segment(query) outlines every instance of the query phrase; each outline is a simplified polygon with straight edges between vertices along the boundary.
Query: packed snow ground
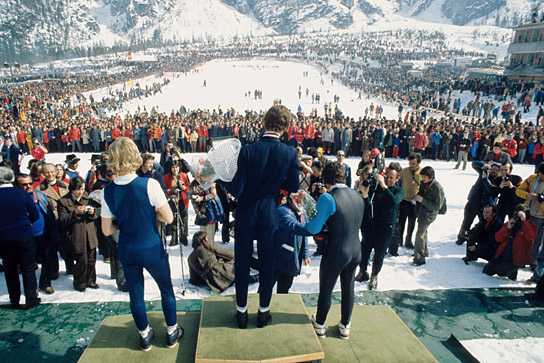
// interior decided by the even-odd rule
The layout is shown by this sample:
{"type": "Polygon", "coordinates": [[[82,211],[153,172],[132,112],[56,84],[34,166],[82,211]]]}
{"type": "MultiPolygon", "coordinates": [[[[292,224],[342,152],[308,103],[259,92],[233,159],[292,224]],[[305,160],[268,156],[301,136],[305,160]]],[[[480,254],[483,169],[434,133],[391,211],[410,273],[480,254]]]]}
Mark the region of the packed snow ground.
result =
{"type": "MultiPolygon", "coordinates": [[[[149,111],[154,105],[161,112],[169,113],[183,105],[190,109],[216,109],[220,106],[224,111],[231,106],[239,112],[247,110],[267,110],[275,99],[281,98],[283,104],[295,112],[299,105],[307,115],[316,106],[319,114],[323,114],[322,106],[326,102],[332,102],[335,94],[340,97],[339,106],[344,113],[356,119],[363,115],[365,107],[371,104],[382,104],[386,118],[397,117],[397,105],[385,104],[376,99],[363,97],[359,100],[357,93],[326,77],[319,69],[300,63],[264,60],[246,61],[214,61],[186,75],[179,75],[157,95],[127,103],[124,109],[133,112],[139,106],[149,111]],[[312,104],[311,93],[320,93],[322,101],[321,105],[312,104]],[[263,100],[255,100],[253,94],[255,89],[263,90],[263,100]],[[302,98],[298,98],[299,85],[302,91],[302,98]],[[309,97],[305,96],[305,89],[309,88],[309,97]],[[307,78],[302,75],[304,71],[309,71],[307,78]],[[251,97],[244,96],[250,90],[251,97]],[[206,88],[202,85],[206,79],[206,88]]],[[[463,208],[470,188],[478,176],[468,163],[466,171],[453,169],[455,162],[423,160],[422,166],[430,165],[435,168],[438,181],[444,186],[448,204],[448,214],[438,217],[429,230],[429,257],[426,265],[417,268],[410,265],[412,251],[401,248],[399,257],[387,257],[379,277],[378,290],[448,289],[459,288],[527,287],[525,281],[532,274],[527,270],[521,270],[516,283],[504,278],[490,277],[481,273],[485,261],[472,262],[467,267],[461,259],[465,253],[465,245],[459,246],[454,243],[463,217],[463,208]]],[[[98,283],[102,288],[81,293],[72,290],[72,278],[62,273],[58,280],[53,282],[55,295],[41,295],[43,302],[128,301],[128,295],[117,290],[114,281],[109,278],[109,265],[99,258],[97,264],[98,283]]],[[[296,278],[291,291],[303,293],[318,292],[319,257],[312,257],[312,265],[303,267],[301,275],[296,278]]],[[[169,247],[173,283],[179,291],[182,285],[180,247],[169,247]]],[[[211,294],[207,288],[190,286],[185,297],[178,293],[179,298],[201,298],[211,294]]],[[[145,300],[154,300],[160,298],[159,290],[148,275],[145,300]]],[[[533,172],[533,166],[516,164],[513,172],[525,178],[533,172]]],[[[77,154],[81,159],[79,170],[83,176],[90,167],[90,154],[77,154]]],[[[189,239],[199,229],[193,225],[195,211],[189,207],[189,239]]],[[[65,160],[65,154],[50,154],[46,156],[48,162],[61,163],[65,160]]],[[[185,279],[188,283],[188,271],[186,259],[192,250],[191,246],[183,248],[185,279]]],[[[467,91],[461,94],[454,94],[453,98],[461,97],[463,105],[473,98],[467,91]]],[[[0,283],[0,301],[8,301],[7,291],[4,283],[0,283]]],[[[352,157],[346,160],[354,172],[360,159],[352,157]]],[[[368,289],[366,284],[357,283],[356,290],[360,293],[368,289]]],[[[527,121],[536,117],[536,107],[527,114],[527,121]]],[[[315,246],[310,238],[310,253],[315,252],[315,246]]],[[[95,99],[101,97],[103,90],[95,91],[95,99]]],[[[223,294],[234,294],[234,288],[230,287],[223,294]]],[[[156,78],[149,78],[139,83],[152,83],[156,78]]],[[[189,162],[197,154],[185,154],[189,162]]],[[[255,283],[249,291],[256,292],[258,287],[255,283]]],[[[216,241],[221,244],[220,234],[216,234],[216,241]]],[[[402,167],[407,166],[407,161],[401,161],[402,167]]],[[[233,241],[224,247],[232,248],[233,241]]]]}
{"type": "Polygon", "coordinates": [[[463,341],[461,343],[479,362],[483,363],[510,362],[514,363],[521,362],[531,362],[540,363],[544,362],[544,338],[527,338],[525,339],[514,339],[510,340],[504,339],[478,339],[463,341]]]}
{"type": "MultiPolygon", "coordinates": [[[[396,118],[398,105],[385,104],[376,99],[363,97],[359,100],[357,93],[330,79],[318,69],[301,63],[281,62],[265,60],[247,61],[214,61],[187,75],[166,75],[174,80],[156,96],[127,103],[124,108],[132,113],[139,106],[148,110],[157,105],[159,112],[169,113],[183,105],[190,109],[216,109],[219,105],[224,111],[231,106],[239,112],[247,110],[267,110],[277,98],[295,113],[299,106],[307,115],[315,106],[319,115],[323,115],[323,103],[332,102],[335,94],[340,96],[339,108],[346,114],[356,119],[364,115],[364,109],[371,104],[382,104],[386,118],[396,118]],[[320,93],[321,105],[312,104],[311,93],[320,93]],[[263,100],[255,100],[253,94],[255,89],[263,90],[263,100]],[[302,98],[298,98],[299,85],[302,91],[302,98]],[[303,71],[309,71],[308,77],[303,77],[303,71]],[[305,96],[305,89],[309,88],[309,97],[305,96]],[[244,96],[250,90],[251,97],[244,96]],[[202,87],[205,79],[207,86],[202,87]]],[[[454,170],[454,162],[423,160],[422,166],[430,165],[435,169],[437,179],[443,186],[447,195],[448,211],[446,215],[438,217],[429,230],[429,257],[426,265],[419,267],[411,266],[412,251],[404,248],[400,249],[398,257],[386,257],[379,279],[378,291],[397,290],[475,288],[494,288],[499,287],[522,288],[529,287],[525,282],[532,274],[528,269],[521,269],[516,282],[504,278],[487,276],[481,272],[486,261],[471,262],[467,267],[461,259],[465,254],[465,245],[459,246],[454,243],[463,217],[463,210],[469,190],[478,177],[468,164],[466,170],[454,170]]],[[[128,293],[118,292],[114,280],[110,280],[110,267],[99,257],[96,266],[99,289],[76,292],[72,286],[72,277],[65,274],[62,260],[60,277],[52,283],[56,292],[52,295],[41,294],[42,303],[129,301],[128,293]]],[[[187,292],[182,296],[181,249],[177,246],[168,248],[173,283],[178,299],[197,299],[212,295],[208,288],[189,285],[187,258],[193,249],[189,246],[183,248],[183,262],[187,292]]],[[[295,279],[291,293],[318,293],[320,257],[311,257],[311,266],[303,266],[301,275],[295,279]]],[[[510,361],[509,357],[490,346],[479,343],[468,349],[476,352],[480,351],[489,357],[489,351],[496,351],[495,358],[488,361],[510,361]]],[[[160,300],[160,292],[151,277],[146,273],[145,300],[160,300]]],[[[533,166],[516,164],[513,172],[525,178],[533,172],[533,166]]],[[[81,159],[79,170],[83,176],[90,167],[90,154],[77,154],[81,159]]],[[[189,239],[199,229],[193,225],[195,214],[191,206],[189,212],[189,239]]],[[[47,162],[62,163],[65,159],[66,154],[51,154],[46,156],[47,162]]],[[[6,286],[2,277],[0,284],[0,302],[9,302],[6,286]]],[[[461,98],[464,105],[474,97],[468,92],[456,93],[451,98],[461,98]]],[[[525,350],[534,353],[538,343],[530,340],[510,344],[532,345],[531,349],[525,350]]],[[[367,283],[356,283],[356,293],[360,295],[367,291],[367,283]]],[[[534,121],[537,109],[533,106],[531,112],[523,115],[526,121],[534,121]]],[[[354,172],[360,159],[352,157],[346,160],[354,172]]],[[[226,248],[233,248],[233,241],[223,246],[219,232],[215,237],[215,242],[226,248]]],[[[139,82],[143,85],[157,81],[152,76],[139,82]]],[[[104,89],[93,92],[98,100],[104,93],[104,89]]],[[[257,293],[258,283],[250,286],[250,293],[257,293]]],[[[233,286],[222,294],[229,295],[236,293],[233,286]]],[[[310,238],[310,253],[315,252],[315,245],[310,238]]],[[[185,158],[190,161],[198,154],[186,154],[185,158]]],[[[538,355],[532,355],[528,360],[539,361],[538,355]]],[[[403,167],[407,166],[407,161],[400,161],[403,167]]],[[[338,283],[334,291],[340,289],[338,283]]]]}

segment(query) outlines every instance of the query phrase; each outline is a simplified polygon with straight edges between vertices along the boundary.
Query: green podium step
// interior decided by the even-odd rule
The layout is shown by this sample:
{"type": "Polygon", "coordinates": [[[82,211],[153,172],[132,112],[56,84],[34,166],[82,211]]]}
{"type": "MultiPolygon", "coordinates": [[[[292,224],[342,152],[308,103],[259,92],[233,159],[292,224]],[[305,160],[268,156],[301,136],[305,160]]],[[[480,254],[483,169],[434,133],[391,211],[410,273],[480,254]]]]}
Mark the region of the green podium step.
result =
{"type": "Polygon", "coordinates": [[[155,337],[152,343],[152,349],[147,352],[141,352],[138,332],[131,315],[123,315],[106,317],[78,362],[85,363],[128,362],[132,363],[145,362],[194,362],[200,316],[199,312],[178,312],[178,324],[184,328],[185,333],[183,337],[175,348],[165,348],[166,328],[163,312],[148,312],[147,314],[150,326],[155,330],[155,337]]]}
{"type": "MultiPolygon", "coordinates": [[[[337,325],[340,318],[340,305],[333,305],[327,316],[326,327],[326,339],[319,339],[325,352],[325,358],[323,362],[331,363],[336,362],[342,363],[349,362],[386,362],[390,363],[395,362],[403,363],[414,362],[438,362],[427,349],[389,306],[354,306],[351,322],[350,340],[340,340],[337,325]]],[[[315,312],[317,308],[308,308],[310,316],[315,312]]]]}
{"type": "Polygon", "coordinates": [[[249,320],[247,329],[239,329],[235,318],[236,306],[234,296],[223,296],[211,297],[203,299],[199,334],[195,360],[200,363],[217,362],[302,362],[323,359],[324,353],[319,341],[312,328],[307,312],[300,295],[292,294],[287,295],[279,294],[273,296],[271,306],[272,322],[264,328],[256,328],[256,321],[258,306],[258,296],[251,293],[248,297],[248,306],[249,320]]]}
{"type": "Polygon", "coordinates": [[[165,347],[166,328],[162,312],[148,312],[148,319],[156,334],[151,351],[145,353],[140,350],[138,333],[131,315],[112,316],[105,318],[91,342],[78,361],[84,363],[127,362],[279,362],[298,362],[322,360],[328,362],[436,362],[436,360],[389,306],[354,306],[350,340],[340,340],[337,326],[340,316],[340,305],[332,306],[327,318],[325,339],[318,339],[310,323],[310,316],[316,308],[305,309],[300,294],[273,295],[271,309],[273,322],[264,328],[256,328],[258,295],[248,296],[249,322],[247,329],[238,329],[235,317],[235,301],[233,296],[219,296],[203,299],[201,313],[178,312],[178,322],[186,331],[177,348],[169,349],[165,347]]]}

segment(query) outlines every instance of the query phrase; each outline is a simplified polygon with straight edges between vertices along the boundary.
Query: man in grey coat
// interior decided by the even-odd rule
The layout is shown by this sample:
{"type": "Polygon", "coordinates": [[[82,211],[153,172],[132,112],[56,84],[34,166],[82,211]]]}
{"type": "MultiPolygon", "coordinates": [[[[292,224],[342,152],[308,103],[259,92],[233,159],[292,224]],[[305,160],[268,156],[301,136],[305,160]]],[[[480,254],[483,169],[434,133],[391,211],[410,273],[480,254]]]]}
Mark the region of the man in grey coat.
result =
{"type": "Polygon", "coordinates": [[[435,178],[435,173],[432,167],[428,166],[423,168],[420,172],[422,180],[418,194],[414,197],[416,201],[417,230],[415,238],[414,254],[413,265],[418,266],[425,264],[425,257],[428,257],[427,241],[428,243],[427,230],[431,224],[436,218],[444,202],[444,191],[442,187],[435,178]]]}

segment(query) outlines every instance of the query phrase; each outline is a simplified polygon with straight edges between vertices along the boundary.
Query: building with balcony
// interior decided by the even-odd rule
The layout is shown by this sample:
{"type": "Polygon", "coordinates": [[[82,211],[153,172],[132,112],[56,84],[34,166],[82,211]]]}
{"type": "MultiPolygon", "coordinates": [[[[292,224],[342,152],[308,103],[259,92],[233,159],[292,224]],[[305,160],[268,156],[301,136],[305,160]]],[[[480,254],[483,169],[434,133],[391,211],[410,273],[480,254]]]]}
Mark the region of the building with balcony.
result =
{"type": "Polygon", "coordinates": [[[509,63],[505,70],[505,75],[509,78],[539,81],[544,82],[544,21],[536,22],[526,23],[513,28],[514,32],[514,36],[513,41],[508,48],[509,58],[509,63]]]}
{"type": "Polygon", "coordinates": [[[514,28],[514,37],[512,43],[508,46],[509,59],[509,63],[505,70],[504,74],[510,78],[544,82],[544,21],[521,24],[514,28]]]}

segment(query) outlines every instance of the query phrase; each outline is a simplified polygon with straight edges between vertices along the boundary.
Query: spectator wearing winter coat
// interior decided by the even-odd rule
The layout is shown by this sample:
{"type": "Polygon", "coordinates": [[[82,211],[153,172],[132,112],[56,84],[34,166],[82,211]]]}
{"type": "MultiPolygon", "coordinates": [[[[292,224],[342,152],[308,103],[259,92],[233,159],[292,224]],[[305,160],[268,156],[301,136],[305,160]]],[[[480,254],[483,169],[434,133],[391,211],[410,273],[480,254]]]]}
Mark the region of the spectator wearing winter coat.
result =
{"type": "Polygon", "coordinates": [[[6,137],[5,142],[3,146],[1,151],[4,158],[4,160],[9,160],[12,164],[12,169],[15,175],[20,175],[20,166],[24,157],[24,152],[18,147],[13,143],[12,137],[6,137]]]}
{"type": "Polygon", "coordinates": [[[496,199],[492,193],[492,185],[486,179],[493,179],[500,173],[500,167],[498,163],[495,163],[491,166],[480,161],[474,161],[472,164],[473,169],[479,174],[478,178],[476,182],[472,187],[469,193],[464,209],[464,216],[458,236],[457,243],[460,245],[464,243],[467,234],[471,227],[475,217],[478,216],[480,221],[483,219],[483,208],[487,205],[496,205],[496,199]]]}
{"type": "Polygon", "coordinates": [[[38,190],[33,190],[33,184],[31,176],[27,174],[21,174],[16,178],[15,185],[18,188],[26,191],[32,198],[35,206],[39,213],[39,219],[32,224],[36,246],[36,255],[39,259],[42,265],[38,288],[48,294],[53,294],[54,290],[51,285],[51,280],[58,276],[58,266],[57,247],[59,240],[59,234],[55,216],[52,209],[47,196],[38,190]]]}
{"type": "Polygon", "coordinates": [[[502,146],[506,151],[512,160],[513,159],[517,156],[517,151],[518,147],[515,139],[514,141],[513,134],[509,134],[502,142],[502,146]]]}
{"type": "Polygon", "coordinates": [[[539,196],[541,196],[544,191],[544,162],[540,162],[537,167],[537,173],[530,176],[516,189],[516,195],[527,202],[524,203],[529,207],[529,220],[536,226],[538,233],[534,242],[531,253],[532,265],[535,269],[533,275],[530,279],[530,282],[537,283],[544,273],[544,250],[543,246],[544,218],[544,204],[539,196]]]}
{"type": "Polygon", "coordinates": [[[467,169],[466,168],[467,161],[468,157],[468,151],[471,145],[471,141],[469,137],[469,133],[468,129],[463,131],[463,135],[461,138],[458,143],[458,158],[457,163],[454,169],[458,169],[461,163],[462,160],[463,162],[463,170],[467,169]]]}
{"type": "Polygon", "coordinates": [[[494,142],[493,149],[487,153],[483,159],[483,161],[487,163],[490,162],[496,162],[500,164],[509,163],[511,164],[512,162],[509,154],[503,151],[502,150],[502,144],[498,142],[494,142]]]}
{"type": "Polygon", "coordinates": [[[426,136],[422,129],[421,131],[416,134],[414,140],[414,152],[420,153],[422,155],[429,142],[427,135],[426,136]]]}
{"type": "Polygon", "coordinates": [[[385,136],[385,133],[383,129],[380,124],[377,124],[375,129],[372,135],[373,143],[372,149],[373,148],[378,148],[383,147],[384,140],[385,136]]]}
{"type": "Polygon", "coordinates": [[[463,260],[467,266],[469,261],[476,261],[479,257],[489,262],[493,257],[497,247],[495,238],[495,234],[501,229],[502,224],[497,215],[497,207],[493,205],[484,206],[483,219],[471,229],[468,235],[466,255],[463,260]]]}
{"type": "Polygon", "coordinates": [[[276,257],[276,263],[275,278],[277,282],[277,293],[287,294],[292,285],[295,276],[300,274],[302,263],[303,260],[306,265],[310,265],[310,260],[307,240],[306,236],[310,235],[305,228],[307,220],[301,204],[302,199],[302,195],[298,193],[293,193],[282,199],[282,204],[278,207],[279,223],[279,227],[276,239],[280,247],[276,257]]]}
{"type": "Polygon", "coordinates": [[[75,290],[82,292],[88,287],[94,289],[98,288],[96,281],[96,253],[98,242],[94,221],[97,217],[95,208],[90,206],[88,195],[85,191],[85,184],[84,179],[78,176],[70,180],[69,189],[69,193],[59,199],[58,204],[59,225],[65,228],[76,264],[74,267],[74,278],[73,285],[75,290]]]}
{"type": "Polygon", "coordinates": [[[442,137],[437,131],[438,130],[433,130],[433,132],[430,137],[430,141],[432,149],[432,153],[431,156],[433,160],[436,160],[442,137]]]}
{"type": "Polygon", "coordinates": [[[495,236],[498,246],[493,259],[485,265],[483,272],[491,276],[496,274],[500,276],[507,277],[512,280],[516,280],[517,276],[518,268],[533,263],[531,256],[531,251],[534,239],[537,237],[537,229],[534,223],[529,221],[530,213],[529,206],[520,203],[515,209],[515,216],[505,223],[495,236]]]}
{"type": "Polygon", "coordinates": [[[19,189],[13,188],[14,174],[9,167],[0,167],[0,254],[2,258],[5,270],[5,279],[12,308],[19,308],[21,293],[19,275],[17,270],[19,265],[22,273],[24,290],[27,308],[31,308],[41,303],[37,295],[37,283],[34,270],[35,258],[35,245],[32,224],[38,220],[39,214],[29,193],[19,189]]]}
{"type": "Polygon", "coordinates": [[[516,190],[523,180],[520,176],[512,174],[512,164],[506,163],[500,166],[500,171],[499,175],[491,179],[487,178],[484,182],[489,183],[486,188],[487,191],[491,185],[490,191],[492,196],[498,199],[497,207],[498,209],[498,217],[501,222],[505,221],[505,217],[512,218],[514,215],[514,210],[515,206],[523,201],[516,194],[516,190]]]}
{"type": "Polygon", "coordinates": [[[428,166],[423,168],[420,172],[422,180],[418,194],[414,197],[416,202],[417,229],[415,239],[413,265],[418,266],[425,264],[425,259],[428,255],[427,242],[428,242],[427,231],[429,227],[435,220],[444,202],[444,191],[441,185],[435,178],[435,173],[432,167],[428,166]]]}
{"type": "Polygon", "coordinates": [[[206,285],[215,293],[220,293],[232,285],[235,279],[234,266],[234,251],[217,246],[214,242],[209,243],[207,233],[203,231],[199,231],[194,234],[192,244],[193,250],[189,256],[188,261],[190,276],[190,283],[194,285],[206,285]]]}

